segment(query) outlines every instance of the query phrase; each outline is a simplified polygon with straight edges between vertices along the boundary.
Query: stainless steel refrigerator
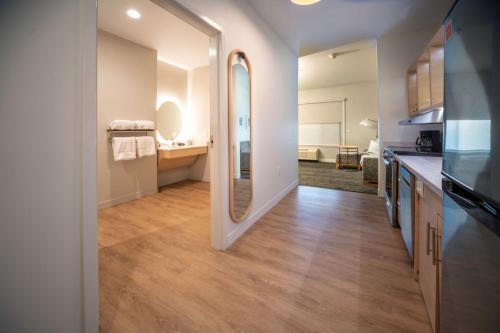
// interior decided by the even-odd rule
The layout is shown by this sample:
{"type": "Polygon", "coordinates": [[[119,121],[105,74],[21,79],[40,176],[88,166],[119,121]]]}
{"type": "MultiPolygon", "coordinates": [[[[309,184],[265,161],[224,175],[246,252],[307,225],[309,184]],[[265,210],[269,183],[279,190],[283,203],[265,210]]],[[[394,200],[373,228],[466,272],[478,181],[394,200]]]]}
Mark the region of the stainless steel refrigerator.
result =
{"type": "Polygon", "coordinates": [[[442,266],[440,321],[441,332],[500,332],[500,5],[499,1],[475,0],[458,0],[445,20],[445,112],[443,166],[443,189],[442,266]]]}

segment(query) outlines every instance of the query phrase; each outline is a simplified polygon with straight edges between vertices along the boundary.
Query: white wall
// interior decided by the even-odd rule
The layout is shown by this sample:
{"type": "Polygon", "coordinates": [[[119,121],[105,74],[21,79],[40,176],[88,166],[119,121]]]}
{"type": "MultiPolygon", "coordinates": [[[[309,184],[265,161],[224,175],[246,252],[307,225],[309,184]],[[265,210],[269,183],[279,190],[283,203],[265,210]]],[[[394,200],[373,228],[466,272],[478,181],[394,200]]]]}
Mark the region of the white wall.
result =
{"type": "MultiPolygon", "coordinates": [[[[189,83],[188,87],[189,93],[189,108],[192,114],[192,120],[191,133],[194,145],[207,145],[209,140],[210,132],[210,76],[209,66],[196,68],[189,72],[189,83]]],[[[195,162],[189,169],[189,179],[204,181],[210,181],[210,149],[208,154],[199,156],[195,162]]]]}
{"type": "MultiPolygon", "coordinates": [[[[299,103],[304,103],[331,100],[342,100],[347,97],[346,110],[346,144],[359,146],[360,152],[368,148],[371,139],[376,139],[377,132],[376,129],[362,126],[358,123],[367,118],[377,120],[377,93],[376,82],[361,82],[347,85],[299,91],[299,103]]],[[[317,147],[320,151],[320,158],[326,160],[335,160],[338,149],[325,147],[317,147]]]]}
{"type": "Polygon", "coordinates": [[[225,247],[229,246],[252,225],[282,197],[298,184],[297,156],[297,140],[298,62],[297,57],[277,36],[245,1],[219,0],[215,1],[197,0],[183,0],[179,1],[195,12],[208,18],[219,26],[222,31],[220,54],[220,81],[221,93],[219,97],[220,105],[220,125],[218,133],[213,133],[219,146],[217,160],[221,167],[217,172],[220,178],[218,182],[212,185],[220,200],[220,207],[223,213],[222,218],[224,222],[223,235],[225,247]],[[230,220],[228,209],[228,145],[227,126],[228,122],[227,111],[227,58],[230,52],[237,48],[242,49],[248,56],[253,68],[253,104],[254,134],[253,142],[254,174],[254,194],[253,203],[249,217],[243,222],[236,224],[230,220]]]}
{"type": "Polygon", "coordinates": [[[157,100],[161,102],[167,99],[174,101],[180,106],[183,112],[184,112],[187,107],[188,87],[188,71],[164,62],[158,61],[157,64],[157,100]]]}
{"type": "MultiPolygon", "coordinates": [[[[159,61],[157,64],[157,106],[166,100],[170,100],[179,105],[183,114],[186,114],[188,105],[188,71],[184,69],[159,61]]],[[[160,187],[187,179],[189,176],[189,168],[185,167],[167,171],[162,171],[158,172],[158,186],[160,187]]],[[[183,123],[183,129],[178,132],[177,135],[187,135],[187,125],[185,121],[183,123]]],[[[183,115],[183,121],[185,118],[183,115]]]]}
{"type": "MultiPolygon", "coordinates": [[[[377,40],[378,80],[378,110],[381,154],[385,146],[396,143],[403,143],[410,144],[414,143],[419,134],[419,130],[434,129],[440,129],[435,125],[413,126],[402,126],[397,123],[408,117],[407,97],[406,86],[406,74],[409,67],[414,63],[433,36],[440,27],[437,25],[430,28],[409,33],[401,34],[390,34],[383,36],[377,40]]],[[[383,196],[385,184],[385,168],[382,158],[379,158],[379,180],[379,195],[383,196]]]]}
{"type": "MultiPolygon", "coordinates": [[[[0,37],[2,41],[0,89],[0,170],[2,189],[0,197],[0,259],[3,268],[0,277],[0,331],[67,332],[98,332],[97,240],[96,229],[97,222],[96,163],[97,147],[96,100],[96,2],[79,0],[17,1],[2,1],[0,13],[0,37]]],[[[219,24],[223,30],[220,63],[220,130],[215,136],[222,168],[218,171],[220,179],[215,189],[222,205],[225,243],[226,248],[248,228],[281,197],[297,184],[297,58],[244,1],[183,0],[184,4],[219,24]],[[238,47],[244,49],[254,66],[255,172],[255,196],[250,218],[239,224],[230,223],[228,212],[227,108],[227,70],[224,65],[230,50],[238,47]]]]}
{"type": "Polygon", "coordinates": [[[157,82],[156,64],[157,52],[153,50],[134,43],[103,31],[98,31],[98,93],[97,97],[98,131],[98,201],[100,207],[108,207],[152,194],[157,192],[157,174],[156,157],[152,156],[128,161],[114,162],[111,143],[107,139],[106,130],[109,123],[114,119],[147,120],[156,121],[156,112],[155,114],[157,82]]]}
{"type": "Polygon", "coordinates": [[[7,0],[0,3],[0,38],[2,45],[0,56],[0,172],[0,196],[0,332],[98,332],[97,252],[96,221],[96,138],[95,61],[96,23],[95,2],[74,0],[30,1],[7,0]]]}
{"type": "MultiPolygon", "coordinates": [[[[158,62],[158,100],[161,101],[167,99],[172,100],[179,104],[184,114],[183,120],[184,120],[182,133],[178,133],[183,139],[188,138],[192,139],[194,145],[206,145],[209,139],[210,127],[210,101],[209,68],[208,66],[193,69],[189,71],[163,62],[158,62]]],[[[172,170],[158,172],[158,186],[163,186],[188,179],[203,181],[210,181],[209,155],[199,155],[195,162],[192,166],[179,168],[172,170]]]]}

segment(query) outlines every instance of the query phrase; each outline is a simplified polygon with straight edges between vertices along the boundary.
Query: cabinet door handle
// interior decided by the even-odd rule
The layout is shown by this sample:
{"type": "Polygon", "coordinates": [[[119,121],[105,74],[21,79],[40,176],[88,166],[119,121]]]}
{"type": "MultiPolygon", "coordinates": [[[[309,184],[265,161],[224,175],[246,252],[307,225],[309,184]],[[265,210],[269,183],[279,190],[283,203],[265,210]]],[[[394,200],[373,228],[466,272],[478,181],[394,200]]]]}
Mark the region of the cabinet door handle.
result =
{"type": "Polygon", "coordinates": [[[435,236],[435,240],[436,246],[435,244],[436,249],[435,252],[435,256],[434,260],[437,264],[438,263],[442,262],[440,251],[440,248],[439,248],[441,236],[436,233],[435,236]]]}
{"type": "Polygon", "coordinates": [[[436,248],[437,238],[436,229],[434,228],[432,228],[432,264],[435,266],[437,262],[436,252],[436,248]]]}
{"type": "Polygon", "coordinates": [[[426,239],[426,254],[429,255],[430,255],[430,232],[431,228],[430,226],[430,222],[427,222],[427,226],[426,239]]]}

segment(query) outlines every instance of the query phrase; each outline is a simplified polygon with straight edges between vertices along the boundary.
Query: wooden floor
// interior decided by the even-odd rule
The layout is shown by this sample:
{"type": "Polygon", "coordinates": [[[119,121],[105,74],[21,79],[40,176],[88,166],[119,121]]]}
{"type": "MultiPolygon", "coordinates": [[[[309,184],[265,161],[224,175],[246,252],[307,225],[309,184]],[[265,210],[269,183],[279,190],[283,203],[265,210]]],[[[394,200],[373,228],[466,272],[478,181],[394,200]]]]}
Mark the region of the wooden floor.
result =
{"type": "Polygon", "coordinates": [[[205,183],[185,182],[165,189],[160,193],[147,198],[100,211],[100,328],[102,332],[398,332],[431,332],[418,285],[412,278],[412,272],[398,230],[392,228],[387,221],[382,200],[372,195],[306,187],[300,187],[292,192],[255,225],[226,252],[211,250],[209,239],[209,186],[205,183]]]}

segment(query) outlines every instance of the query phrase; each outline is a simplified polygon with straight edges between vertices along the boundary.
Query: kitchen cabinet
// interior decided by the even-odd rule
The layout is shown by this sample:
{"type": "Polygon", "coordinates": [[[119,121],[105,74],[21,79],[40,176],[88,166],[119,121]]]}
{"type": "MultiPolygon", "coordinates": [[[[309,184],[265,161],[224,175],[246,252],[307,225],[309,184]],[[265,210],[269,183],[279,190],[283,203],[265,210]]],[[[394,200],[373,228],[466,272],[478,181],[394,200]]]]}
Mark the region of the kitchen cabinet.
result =
{"type": "Polygon", "coordinates": [[[439,195],[428,187],[417,180],[416,190],[417,194],[417,220],[416,227],[418,235],[418,244],[417,249],[418,257],[415,261],[417,268],[418,279],[429,318],[434,332],[438,332],[439,324],[439,299],[440,263],[439,254],[441,233],[442,200],[439,195]]]}
{"type": "Polygon", "coordinates": [[[415,114],[416,113],[418,109],[417,80],[417,76],[416,69],[415,69],[408,72],[407,82],[408,98],[408,108],[410,116],[415,114]]]}
{"type": "Polygon", "coordinates": [[[431,98],[431,106],[439,106],[443,105],[444,89],[444,48],[441,44],[437,46],[431,46],[429,49],[430,78],[431,98]]]}
{"type": "Polygon", "coordinates": [[[430,64],[429,60],[420,60],[417,64],[417,83],[418,105],[418,111],[425,109],[431,106],[431,99],[430,92],[431,94],[430,85],[430,64]]]}
{"type": "Polygon", "coordinates": [[[414,64],[407,70],[407,92],[408,112],[410,116],[443,106],[444,86],[444,33],[442,27],[434,36],[424,49],[414,64]]]}

